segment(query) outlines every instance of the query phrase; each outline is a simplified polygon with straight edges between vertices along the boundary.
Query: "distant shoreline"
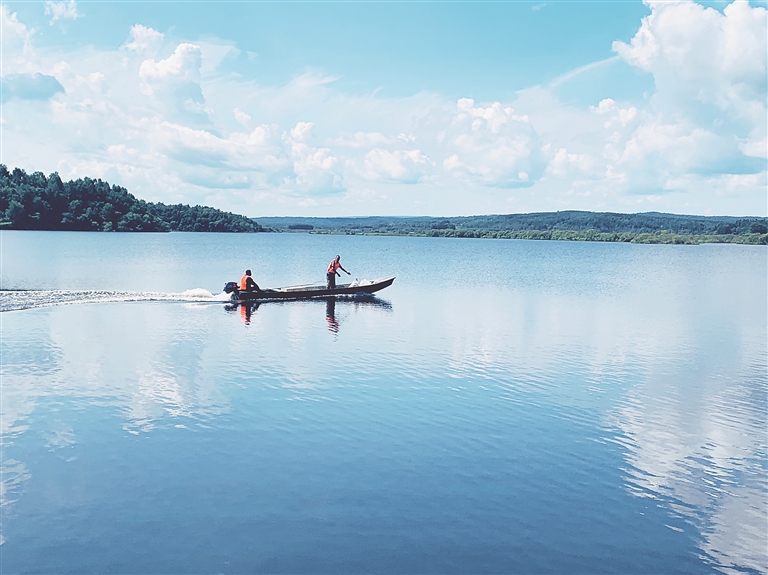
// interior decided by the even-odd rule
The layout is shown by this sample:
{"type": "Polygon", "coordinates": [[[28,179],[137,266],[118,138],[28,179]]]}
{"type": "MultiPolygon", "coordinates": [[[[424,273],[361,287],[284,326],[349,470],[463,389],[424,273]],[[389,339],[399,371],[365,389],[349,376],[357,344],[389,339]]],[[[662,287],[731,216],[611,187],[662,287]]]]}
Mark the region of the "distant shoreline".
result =
{"type": "Polygon", "coordinates": [[[516,239],[538,241],[579,241],[613,243],[656,244],[697,245],[706,243],[750,245],[768,245],[768,234],[720,235],[700,235],[657,233],[634,234],[628,233],[617,234],[603,233],[590,234],[571,230],[559,230],[552,232],[534,230],[530,232],[517,233],[513,232],[495,232],[483,230],[467,230],[464,235],[424,234],[370,233],[338,232],[306,232],[311,234],[322,235],[353,235],[376,236],[427,237],[488,239],[516,239]]]}
{"type": "MultiPolygon", "coordinates": [[[[570,230],[559,230],[552,232],[534,230],[530,232],[519,233],[511,232],[507,233],[478,230],[466,230],[463,235],[451,235],[435,233],[390,233],[339,231],[300,231],[292,230],[288,233],[304,233],[310,235],[353,235],[375,237],[423,237],[479,239],[512,239],[536,241],[577,241],[614,243],[682,245],[721,244],[744,245],[768,245],[768,234],[716,235],[672,234],[663,232],[638,234],[624,233],[619,234],[601,233],[592,234],[570,230]]],[[[14,229],[0,223],[0,231],[31,231],[92,233],[87,230],[44,230],[14,229]]],[[[175,233],[212,233],[210,232],[170,230],[172,231],[143,231],[144,234],[158,233],[162,234],[175,233]]],[[[285,233],[281,230],[267,229],[259,230],[264,232],[285,233]]],[[[111,233],[134,233],[134,230],[111,233]]],[[[218,233],[248,233],[246,232],[214,232],[218,233]]]]}
{"type": "Polygon", "coordinates": [[[564,211],[521,214],[452,217],[448,218],[416,216],[410,217],[379,216],[338,218],[300,217],[259,217],[260,223],[277,232],[331,235],[398,236],[573,241],[619,242],[641,244],[678,244],[695,245],[705,243],[732,243],[750,245],[768,245],[768,217],[696,216],[656,213],[621,214],[605,212],[564,211]]]}
{"type": "Polygon", "coordinates": [[[568,211],[447,217],[407,216],[329,217],[267,217],[255,219],[205,206],[171,205],[146,202],[133,196],[125,188],[89,178],[63,182],[56,173],[46,177],[41,171],[28,174],[18,167],[10,171],[0,163],[0,230],[127,232],[224,232],[231,233],[280,232],[341,235],[398,236],[612,242],[664,244],[734,243],[752,245],[768,245],[768,217],[703,216],[670,214],[654,212],[627,214],[608,212],[568,211]]]}

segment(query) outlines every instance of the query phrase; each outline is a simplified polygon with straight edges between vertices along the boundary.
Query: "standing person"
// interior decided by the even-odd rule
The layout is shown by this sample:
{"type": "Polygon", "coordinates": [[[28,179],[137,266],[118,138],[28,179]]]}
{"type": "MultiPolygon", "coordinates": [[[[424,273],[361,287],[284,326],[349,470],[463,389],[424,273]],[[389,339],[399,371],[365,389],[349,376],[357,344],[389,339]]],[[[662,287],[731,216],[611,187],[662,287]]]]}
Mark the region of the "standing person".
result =
{"type": "Polygon", "coordinates": [[[336,276],[339,275],[338,270],[340,269],[349,275],[351,273],[343,268],[340,262],[340,256],[336,255],[335,257],[329,264],[326,277],[327,280],[326,285],[327,289],[332,289],[336,287],[336,276]]]}
{"type": "Polygon", "coordinates": [[[257,291],[262,291],[260,288],[252,278],[251,275],[251,270],[246,270],[244,274],[241,278],[239,284],[239,289],[241,292],[245,291],[249,291],[253,289],[257,291]]]}

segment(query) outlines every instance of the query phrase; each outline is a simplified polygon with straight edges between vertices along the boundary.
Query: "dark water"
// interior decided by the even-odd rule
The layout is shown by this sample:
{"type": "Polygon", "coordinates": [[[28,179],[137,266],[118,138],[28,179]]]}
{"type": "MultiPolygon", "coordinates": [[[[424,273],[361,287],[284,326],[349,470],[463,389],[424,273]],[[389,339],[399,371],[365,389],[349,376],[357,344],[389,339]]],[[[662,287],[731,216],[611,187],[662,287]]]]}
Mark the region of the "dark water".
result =
{"type": "Polygon", "coordinates": [[[46,573],[202,573],[225,572],[356,573],[765,573],[768,562],[766,248],[747,246],[645,246],[587,243],[269,234],[104,234],[3,231],[1,288],[0,301],[2,332],[2,571],[46,573]],[[253,309],[230,308],[220,295],[222,286],[249,266],[262,287],[323,281],[325,266],[335,253],[359,280],[396,275],[395,284],[372,299],[265,303],[253,309]]]}

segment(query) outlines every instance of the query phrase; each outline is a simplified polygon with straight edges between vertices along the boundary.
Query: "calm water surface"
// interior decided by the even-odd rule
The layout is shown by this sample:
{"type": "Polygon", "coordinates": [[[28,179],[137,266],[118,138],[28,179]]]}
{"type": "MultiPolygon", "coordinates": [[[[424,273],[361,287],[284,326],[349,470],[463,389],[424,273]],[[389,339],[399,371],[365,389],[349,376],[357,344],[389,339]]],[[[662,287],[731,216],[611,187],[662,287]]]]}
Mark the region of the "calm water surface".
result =
{"type": "Polygon", "coordinates": [[[8,573],[765,573],[768,562],[766,248],[748,246],[645,246],[592,243],[271,234],[105,234],[2,231],[2,281],[4,290],[36,290],[0,293],[2,336],[2,519],[1,570],[8,573]],[[323,281],[326,263],[337,253],[355,278],[398,277],[393,286],[370,301],[266,303],[248,311],[219,302],[222,286],[250,266],[259,285],[270,287],[323,281]]]}

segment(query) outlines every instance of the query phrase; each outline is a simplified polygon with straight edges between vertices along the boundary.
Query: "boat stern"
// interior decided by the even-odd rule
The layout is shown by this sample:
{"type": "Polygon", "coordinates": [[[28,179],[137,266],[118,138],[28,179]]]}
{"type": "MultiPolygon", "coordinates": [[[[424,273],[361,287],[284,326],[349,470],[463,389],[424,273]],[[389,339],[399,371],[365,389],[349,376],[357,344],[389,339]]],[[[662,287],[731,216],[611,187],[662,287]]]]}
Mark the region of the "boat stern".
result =
{"type": "Polygon", "coordinates": [[[234,300],[238,300],[240,295],[237,282],[230,281],[225,284],[223,291],[228,294],[231,294],[231,298],[234,300]]]}

